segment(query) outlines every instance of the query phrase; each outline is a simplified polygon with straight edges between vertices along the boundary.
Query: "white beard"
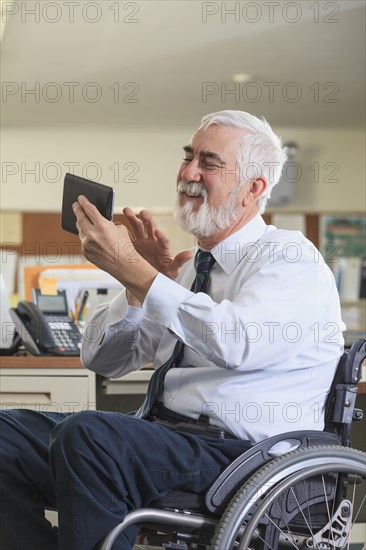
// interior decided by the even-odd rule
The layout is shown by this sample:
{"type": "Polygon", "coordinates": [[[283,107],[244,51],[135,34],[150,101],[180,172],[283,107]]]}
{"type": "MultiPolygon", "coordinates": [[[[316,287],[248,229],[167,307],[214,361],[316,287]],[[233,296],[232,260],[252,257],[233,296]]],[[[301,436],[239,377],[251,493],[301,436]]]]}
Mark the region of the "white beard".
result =
{"type": "Polygon", "coordinates": [[[179,182],[177,190],[177,196],[174,211],[174,220],[183,230],[194,235],[199,238],[212,236],[218,232],[226,229],[232,225],[239,217],[239,210],[238,197],[240,193],[240,186],[235,187],[230,193],[225,203],[216,207],[209,207],[207,200],[208,196],[207,191],[204,185],[200,183],[193,183],[179,182]],[[192,203],[187,203],[181,207],[179,203],[180,193],[188,191],[204,198],[203,203],[196,212],[194,211],[192,203]]]}

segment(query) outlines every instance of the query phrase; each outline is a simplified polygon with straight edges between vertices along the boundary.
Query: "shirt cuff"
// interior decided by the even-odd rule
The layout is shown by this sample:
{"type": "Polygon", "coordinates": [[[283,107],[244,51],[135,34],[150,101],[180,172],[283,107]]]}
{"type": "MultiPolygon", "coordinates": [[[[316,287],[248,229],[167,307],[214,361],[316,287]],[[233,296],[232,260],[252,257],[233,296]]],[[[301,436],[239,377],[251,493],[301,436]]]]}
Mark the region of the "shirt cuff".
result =
{"type": "Polygon", "coordinates": [[[143,313],[140,308],[134,308],[129,306],[126,314],[124,318],[110,325],[106,328],[102,338],[99,345],[103,344],[104,345],[110,341],[112,337],[115,338],[117,334],[128,334],[137,333],[142,323],[143,319],[143,313]]]}
{"type": "Polygon", "coordinates": [[[171,279],[160,273],[159,273],[153,282],[144,300],[142,308],[145,314],[148,318],[166,328],[168,328],[177,315],[178,310],[183,302],[193,295],[193,293],[171,279]]]}
{"type": "Polygon", "coordinates": [[[143,313],[142,308],[130,306],[127,301],[126,295],[126,291],[124,290],[116,296],[107,304],[103,304],[100,307],[101,311],[107,308],[108,312],[108,316],[106,320],[107,324],[110,326],[114,325],[118,323],[122,320],[133,321],[140,324],[142,322],[144,314],[143,313]]]}

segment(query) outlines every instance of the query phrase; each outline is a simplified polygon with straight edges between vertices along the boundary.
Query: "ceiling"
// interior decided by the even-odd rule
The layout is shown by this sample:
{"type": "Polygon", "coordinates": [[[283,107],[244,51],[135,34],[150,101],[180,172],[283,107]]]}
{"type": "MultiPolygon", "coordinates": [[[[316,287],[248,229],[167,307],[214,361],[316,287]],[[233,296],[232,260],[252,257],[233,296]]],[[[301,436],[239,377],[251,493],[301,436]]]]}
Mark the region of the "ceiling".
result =
{"type": "Polygon", "coordinates": [[[244,110],[267,117],[274,126],[291,127],[363,128],[365,123],[365,1],[309,1],[203,2],[194,0],[140,1],[101,0],[95,1],[16,1],[3,2],[2,69],[2,119],[4,125],[53,124],[193,125],[205,113],[227,108],[244,110]],[[248,82],[234,83],[231,76],[236,73],[250,74],[248,82]]]}

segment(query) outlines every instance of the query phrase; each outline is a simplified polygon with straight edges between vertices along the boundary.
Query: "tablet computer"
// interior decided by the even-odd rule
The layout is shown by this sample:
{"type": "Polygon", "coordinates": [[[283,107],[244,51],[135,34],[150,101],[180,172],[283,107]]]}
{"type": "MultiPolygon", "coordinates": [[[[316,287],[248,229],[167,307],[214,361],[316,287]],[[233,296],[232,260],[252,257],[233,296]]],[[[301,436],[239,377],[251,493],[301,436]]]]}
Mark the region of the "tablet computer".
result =
{"type": "Polygon", "coordinates": [[[83,195],[93,204],[94,204],[102,215],[109,220],[113,220],[114,196],[114,189],[110,187],[97,182],[92,181],[73,174],[67,173],[64,179],[63,199],[62,204],[61,227],[67,231],[77,235],[78,233],[76,226],[76,217],[72,209],[72,204],[77,201],[78,196],[83,195]]]}

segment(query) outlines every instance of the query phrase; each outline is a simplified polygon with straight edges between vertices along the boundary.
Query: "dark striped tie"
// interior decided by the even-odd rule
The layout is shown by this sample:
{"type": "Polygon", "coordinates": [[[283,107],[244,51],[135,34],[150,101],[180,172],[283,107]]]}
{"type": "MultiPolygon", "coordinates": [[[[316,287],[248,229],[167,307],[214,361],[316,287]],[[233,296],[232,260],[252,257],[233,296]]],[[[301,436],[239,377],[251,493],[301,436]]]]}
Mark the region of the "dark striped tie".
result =
{"type": "MultiPolygon", "coordinates": [[[[136,411],[135,416],[142,418],[148,414],[155,402],[166,374],[170,368],[178,367],[183,357],[184,349],[184,343],[180,341],[177,341],[171,357],[162,366],[155,370],[150,380],[145,398],[140,408],[136,411]]],[[[201,292],[206,292],[207,283],[209,278],[209,273],[215,261],[215,259],[210,252],[199,250],[196,255],[195,260],[196,277],[192,285],[191,289],[194,293],[201,292]]]]}

